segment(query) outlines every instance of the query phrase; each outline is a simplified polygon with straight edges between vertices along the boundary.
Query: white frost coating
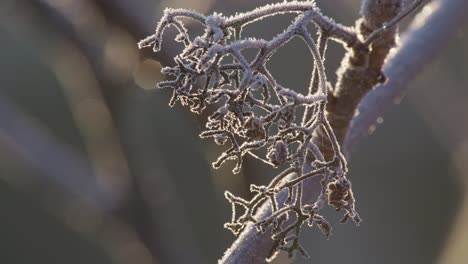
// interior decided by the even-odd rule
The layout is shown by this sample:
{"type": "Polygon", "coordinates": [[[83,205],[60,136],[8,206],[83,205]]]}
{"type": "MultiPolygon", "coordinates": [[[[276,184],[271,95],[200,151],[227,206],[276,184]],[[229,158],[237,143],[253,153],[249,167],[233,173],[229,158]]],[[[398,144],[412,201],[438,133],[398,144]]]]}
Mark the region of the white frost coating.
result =
{"type": "Polygon", "coordinates": [[[211,33],[213,36],[213,42],[217,42],[222,39],[223,39],[225,35],[222,28],[221,27],[223,24],[224,20],[220,15],[215,13],[216,14],[211,15],[206,18],[205,22],[207,29],[207,31],[211,33]]]}
{"type": "Polygon", "coordinates": [[[175,57],[176,66],[171,68],[165,67],[163,73],[174,76],[174,79],[160,82],[157,87],[172,89],[174,93],[168,105],[173,106],[178,102],[195,113],[202,113],[208,104],[218,108],[208,118],[205,130],[200,133],[200,138],[212,138],[216,144],[228,147],[213,163],[213,168],[218,168],[230,160],[236,161],[232,173],[239,173],[242,167],[244,156],[248,154],[275,168],[284,167],[288,168],[275,176],[267,186],[252,186],[253,198],[247,201],[228,192],[224,193],[232,207],[232,219],[224,226],[237,235],[246,236],[249,240],[276,241],[275,245],[269,242],[269,252],[262,251],[256,262],[262,262],[277,250],[284,250],[291,254],[296,251],[308,257],[300,242],[300,230],[304,223],[319,227],[325,236],[330,236],[331,227],[320,213],[321,205],[327,203],[344,212],[344,221],[351,219],[357,223],[361,221],[354,209],[354,200],[349,182],[344,172],[337,175],[336,171],[347,172],[347,166],[336,138],[325,113],[328,91],[322,55],[307,29],[307,25],[313,23],[330,38],[334,38],[351,45],[358,39],[354,34],[340,29],[335,23],[321,14],[313,1],[293,1],[270,5],[231,17],[215,14],[204,16],[190,10],[168,9],[157,26],[154,34],[138,43],[140,47],[152,47],[155,51],[159,50],[164,30],[169,26],[174,26],[180,33],[175,39],[185,45],[183,51],[175,57]],[[311,88],[315,93],[305,95],[279,85],[267,68],[267,62],[280,48],[296,37],[304,39],[312,56],[318,76],[318,87],[311,81],[311,88]],[[285,13],[298,13],[296,17],[288,27],[269,40],[252,38],[242,38],[240,33],[243,26],[267,17],[285,13]],[[326,140],[331,142],[333,157],[327,161],[311,139],[319,128],[323,129],[326,140]],[[191,41],[184,26],[177,17],[189,17],[205,25],[205,32],[191,41]],[[303,195],[307,195],[307,190],[303,190],[303,180],[321,178],[322,195],[315,199],[305,199],[303,195]],[[305,108],[312,108],[311,119],[303,123],[295,117],[299,113],[304,113],[305,108]],[[243,53],[246,49],[253,49],[258,52],[253,60],[247,59],[243,53]],[[284,219],[297,219],[291,223],[284,219]],[[328,193],[338,193],[334,196],[327,196],[328,193]],[[294,172],[295,177],[287,176],[294,172]],[[248,232],[255,232],[254,237],[248,232]]]}

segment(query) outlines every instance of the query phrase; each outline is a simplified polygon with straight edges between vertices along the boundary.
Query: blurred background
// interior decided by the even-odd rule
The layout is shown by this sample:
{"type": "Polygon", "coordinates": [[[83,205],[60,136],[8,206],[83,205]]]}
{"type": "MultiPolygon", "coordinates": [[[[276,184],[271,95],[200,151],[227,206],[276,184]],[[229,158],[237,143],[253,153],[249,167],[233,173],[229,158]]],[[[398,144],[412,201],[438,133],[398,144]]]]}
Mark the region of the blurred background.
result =
{"type": "MultiPolygon", "coordinates": [[[[222,150],[209,141],[197,138],[207,116],[196,116],[178,105],[172,109],[168,105],[169,91],[155,90],[155,83],[163,78],[160,73],[161,65],[171,65],[173,56],[182,48],[172,40],[176,31],[168,30],[161,54],[153,54],[150,49],[139,51],[135,43],[152,32],[165,7],[184,7],[207,13],[215,11],[232,14],[276,1],[256,0],[105,0],[1,0],[0,5],[0,263],[205,263],[214,263],[236,238],[222,226],[230,219],[231,210],[223,195],[225,189],[247,198],[249,185],[267,183],[274,171],[248,157],[241,175],[232,175],[231,163],[214,172],[210,164],[222,150]]],[[[339,216],[330,210],[327,214],[334,227],[331,239],[327,240],[315,229],[306,230],[303,245],[314,260],[290,259],[281,254],[273,263],[468,263],[468,197],[464,194],[468,181],[468,52],[468,25],[461,25],[456,37],[450,40],[434,61],[412,83],[404,100],[384,117],[384,123],[351,155],[350,172],[359,211],[364,221],[360,226],[338,224],[339,216]]],[[[286,86],[302,91],[306,89],[313,61],[304,57],[305,45],[297,40],[289,43],[273,57],[268,67],[286,86]],[[292,62],[301,67],[290,68],[292,62]]],[[[323,13],[346,25],[352,25],[358,16],[360,1],[316,0],[323,13]]],[[[287,27],[293,15],[269,19],[248,27],[243,35],[270,38],[287,27]]],[[[337,69],[345,51],[338,44],[330,43],[327,55],[328,78],[334,83],[337,69]]],[[[198,35],[202,29],[190,24],[190,31],[198,35]]]]}

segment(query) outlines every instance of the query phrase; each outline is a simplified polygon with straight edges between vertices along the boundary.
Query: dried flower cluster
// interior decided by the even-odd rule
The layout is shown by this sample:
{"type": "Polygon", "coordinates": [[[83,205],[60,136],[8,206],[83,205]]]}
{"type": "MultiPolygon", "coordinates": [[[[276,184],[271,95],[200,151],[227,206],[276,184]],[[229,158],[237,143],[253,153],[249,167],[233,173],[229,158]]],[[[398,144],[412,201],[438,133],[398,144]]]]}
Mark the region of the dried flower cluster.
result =
{"type": "Polygon", "coordinates": [[[201,113],[209,104],[217,109],[208,118],[206,129],[200,134],[200,138],[213,138],[217,145],[228,145],[226,149],[212,165],[216,169],[229,160],[235,160],[234,174],[241,170],[243,157],[248,154],[282,171],[266,186],[250,186],[254,197],[247,201],[226,191],[226,196],[233,208],[232,220],[224,226],[237,235],[252,221],[260,232],[272,227],[273,232],[272,239],[277,241],[275,250],[282,249],[291,255],[295,250],[307,256],[299,240],[302,225],[317,226],[326,236],[330,236],[331,226],[319,212],[327,203],[336,209],[344,211],[343,223],[350,219],[359,225],[360,219],[355,210],[353,194],[350,181],[346,176],[347,170],[346,162],[328,119],[325,109],[327,102],[328,86],[323,65],[327,39],[333,39],[350,46],[359,44],[353,32],[323,16],[312,1],[302,2],[294,1],[265,6],[249,12],[227,17],[217,13],[207,16],[185,9],[167,9],[157,27],[156,32],[139,43],[140,48],[152,46],[155,52],[160,50],[164,31],[171,26],[180,31],[175,40],[186,46],[181,53],[175,57],[176,66],[163,68],[162,72],[175,78],[158,83],[158,88],[170,88],[174,92],[169,104],[173,106],[177,102],[189,107],[192,112],[201,113]],[[280,85],[267,69],[266,62],[283,45],[295,37],[303,39],[312,54],[315,63],[308,94],[304,95],[280,85]],[[242,27],[266,17],[284,13],[297,13],[297,17],[287,29],[270,40],[241,38],[242,27]],[[321,177],[322,190],[316,201],[302,201],[303,181],[312,177],[321,177]],[[202,24],[205,28],[204,34],[191,40],[181,18],[190,18],[202,24]],[[325,138],[333,150],[334,156],[324,155],[312,140],[317,137],[325,138]],[[265,202],[270,202],[272,212],[268,217],[260,219],[256,217],[257,208],[265,202]],[[307,28],[308,23],[314,23],[318,29],[318,45],[307,28]],[[251,62],[243,54],[244,50],[253,48],[259,52],[251,62]],[[283,201],[276,195],[281,192],[288,192],[287,199],[283,201]]]}

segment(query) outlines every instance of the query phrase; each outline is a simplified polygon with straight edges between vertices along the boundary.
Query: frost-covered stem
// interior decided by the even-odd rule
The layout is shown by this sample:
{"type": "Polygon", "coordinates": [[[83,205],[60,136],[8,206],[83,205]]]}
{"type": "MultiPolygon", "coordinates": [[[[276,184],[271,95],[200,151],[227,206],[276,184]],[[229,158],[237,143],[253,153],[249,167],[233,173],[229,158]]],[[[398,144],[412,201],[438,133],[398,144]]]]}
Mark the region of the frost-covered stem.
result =
{"type": "MultiPolygon", "coordinates": [[[[272,251],[277,242],[271,238],[272,234],[271,227],[268,227],[265,232],[258,232],[253,223],[249,223],[245,229],[231,246],[224,254],[223,258],[217,263],[222,264],[237,264],[241,263],[246,264],[250,264],[265,263],[267,258],[271,257],[272,251]]],[[[316,199],[317,195],[320,190],[320,177],[313,177],[303,182],[304,186],[303,188],[308,191],[302,193],[302,200],[309,201],[316,199]]],[[[270,202],[265,202],[259,209],[259,211],[256,215],[260,220],[272,215],[270,202]]],[[[277,202],[282,205],[287,198],[287,192],[284,190],[277,194],[277,202]]],[[[285,179],[291,179],[295,176],[293,172],[285,179]]]]}
{"type": "MultiPolygon", "coordinates": [[[[319,36],[318,39],[318,48],[320,56],[322,59],[322,64],[325,63],[325,54],[327,46],[328,38],[328,37],[327,33],[322,31],[319,36]]],[[[318,89],[319,83],[319,76],[318,67],[314,65],[314,68],[312,72],[312,77],[309,85],[309,89],[308,93],[311,94],[315,93],[318,89]]],[[[307,123],[311,118],[313,113],[312,112],[312,108],[310,107],[306,107],[302,122],[303,125],[307,123]]]]}
{"type": "Polygon", "coordinates": [[[314,1],[308,1],[302,2],[294,1],[292,2],[285,2],[266,6],[258,8],[249,12],[243,13],[232,17],[227,20],[224,26],[237,26],[241,27],[267,17],[285,13],[299,13],[307,11],[313,12],[312,21],[318,26],[329,33],[329,37],[343,42],[352,47],[357,41],[357,37],[354,31],[351,29],[335,22],[321,13],[316,6],[314,1]]]}
{"type": "Polygon", "coordinates": [[[449,41],[461,26],[468,21],[466,14],[468,7],[468,1],[462,0],[438,0],[429,4],[422,13],[417,16],[403,40],[400,48],[389,60],[384,69],[384,73],[389,78],[387,83],[376,88],[364,97],[359,106],[359,115],[354,118],[352,122],[345,141],[344,147],[347,153],[363,139],[369,134],[369,129],[381,115],[394,105],[403,94],[408,87],[408,85],[415,77],[436,55],[449,41]]]}
{"type": "MultiPolygon", "coordinates": [[[[325,74],[325,69],[323,64],[323,60],[321,57],[321,52],[308,32],[307,32],[305,26],[300,29],[301,35],[309,48],[314,58],[315,64],[316,70],[317,68],[318,84],[317,88],[321,93],[323,95],[327,95],[327,86],[326,82],[327,82],[325,74]]],[[[313,94],[317,91],[309,91],[309,94],[313,94]]],[[[323,47],[325,44],[321,43],[323,47]]]]}

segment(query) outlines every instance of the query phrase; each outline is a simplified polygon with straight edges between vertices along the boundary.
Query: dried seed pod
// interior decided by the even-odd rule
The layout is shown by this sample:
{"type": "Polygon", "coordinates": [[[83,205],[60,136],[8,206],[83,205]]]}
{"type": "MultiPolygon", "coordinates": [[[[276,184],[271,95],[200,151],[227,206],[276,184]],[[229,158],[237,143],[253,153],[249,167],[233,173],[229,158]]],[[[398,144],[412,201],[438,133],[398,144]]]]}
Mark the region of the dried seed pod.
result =
{"type": "Polygon", "coordinates": [[[277,140],[274,145],[272,145],[268,151],[267,156],[268,160],[273,164],[276,166],[283,164],[286,162],[289,154],[288,151],[288,145],[282,140],[277,140]]]}
{"type": "Polygon", "coordinates": [[[250,115],[246,120],[243,126],[244,130],[244,135],[251,140],[257,140],[264,139],[266,135],[266,131],[264,127],[263,122],[258,118],[253,115],[250,115]]]}
{"type": "Polygon", "coordinates": [[[350,189],[350,185],[347,179],[340,179],[329,183],[327,187],[328,200],[330,205],[334,206],[336,210],[340,210],[343,206],[347,204],[347,201],[351,199],[350,189]]]}

